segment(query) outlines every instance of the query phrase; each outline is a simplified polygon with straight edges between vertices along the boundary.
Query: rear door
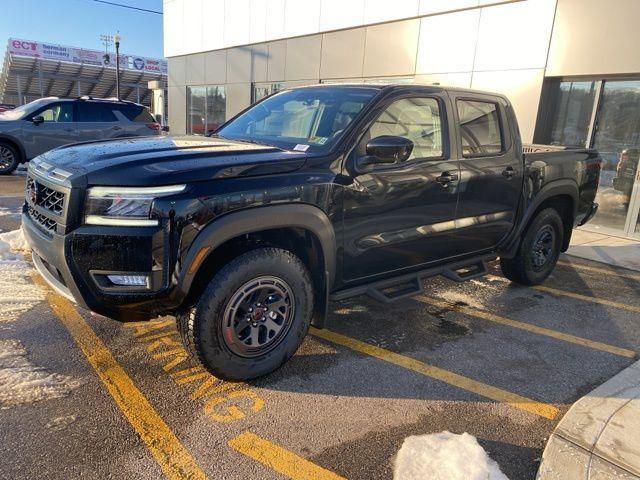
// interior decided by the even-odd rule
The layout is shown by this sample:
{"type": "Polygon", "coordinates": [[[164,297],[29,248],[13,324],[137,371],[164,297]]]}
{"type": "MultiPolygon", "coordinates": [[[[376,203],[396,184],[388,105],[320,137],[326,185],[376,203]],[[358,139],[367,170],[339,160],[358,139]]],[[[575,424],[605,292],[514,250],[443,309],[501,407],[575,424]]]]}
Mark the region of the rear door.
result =
{"type": "Polygon", "coordinates": [[[389,165],[377,165],[371,173],[354,176],[353,183],[343,190],[343,223],[344,241],[343,280],[349,281],[414,267],[451,255],[451,242],[455,233],[454,224],[458,191],[458,161],[450,156],[450,141],[446,95],[439,93],[400,95],[385,100],[350,155],[365,155],[366,144],[370,139],[384,135],[402,136],[414,142],[413,152],[406,161],[389,165]]]}
{"type": "Polygon", "coordinates": [[[114,111],[114,104],[106,102],[101,102],[82,100],[77,102],[78,122],[78,135],[79,141],[83,141],[104,140],[126,136],[126,130],[121,121],[119,121],[114,111]]]}
{"type": "Polygon", "coordinates": [[[64,145],[78,142],[77,125],[74,119],[74,111],[73,102],[68,102],[59,102],[50,104],[29,116],[23,123],[22,129],[25,152],[29,159],[54,148],[64,145]],[[43,116],[44,122],[37,124],[33,123],[32,119],[37,116],[43,116]]]}
{"type": "Polygon", "coordinates": [[[456,223],[459,239],[465,247],[465,254],[494,247],[510,232],[516,217],[516,212],[522,189],[523,167],[518,133],[510,131],[508,111],[511,107],[502,98],[486,95],[461,93],[451,95],[458,126],[459,163],[461,172],[460,191],[456,223]]]}

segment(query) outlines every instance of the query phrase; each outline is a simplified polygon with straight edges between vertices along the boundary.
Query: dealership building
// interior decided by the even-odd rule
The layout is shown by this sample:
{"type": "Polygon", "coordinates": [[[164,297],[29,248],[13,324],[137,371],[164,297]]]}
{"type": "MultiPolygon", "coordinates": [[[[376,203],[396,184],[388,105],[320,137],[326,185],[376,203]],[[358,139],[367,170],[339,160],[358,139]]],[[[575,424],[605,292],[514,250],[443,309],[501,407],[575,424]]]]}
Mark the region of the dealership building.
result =
{"type": "Polygon", "coordinates": [[[164,53],[168,60],[168,91],[170,126],[172,133],[203,134],[266,95],[294,86],[337,82],[414,83],[471,88],[505,93],[514,104],[524,142],[598,148],[605,160],[598,197],[600,210],[589,228],[614,235],[640,237],[640,181],[637,170],[640,145],[640,0],[297,0],[164,0],[164,53]]]}

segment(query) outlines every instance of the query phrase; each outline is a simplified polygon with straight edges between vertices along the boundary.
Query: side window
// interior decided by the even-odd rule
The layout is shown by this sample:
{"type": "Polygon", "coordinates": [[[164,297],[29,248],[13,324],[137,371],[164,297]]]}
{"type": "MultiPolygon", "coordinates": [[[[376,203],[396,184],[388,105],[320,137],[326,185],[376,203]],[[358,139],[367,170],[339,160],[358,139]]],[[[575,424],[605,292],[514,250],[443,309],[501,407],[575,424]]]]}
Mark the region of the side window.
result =
{"type": "Polygon", "coordinates": [[[80,101],[78,104],[78,122],[116,122],[117,119],[113,112],[113,106],[106,103],[90,102],[80,101]]]}
{"type": "Polygon", "coordinates": [[[397,100],[388,107],[371,126],[369,132],[369,139],[384,135],[400,136],[410,140],[415,144],[411,155],[408,160],[439,157],[443,156],[443,139],[441,114],[438,101],[433,98],[416,97],[397,100]]]}
{"type": "Polygon", "coordinates": [[[119,111],[129,119],[130,121],[142,123],[151,123],[156,122],[154,118],[151,114],[145,107],[137,105],[127,104],[115,106],[115,109],[119,111]]]}
{"type": "Polygon", "coordinates": [[[73,122],[73,103],[69,102],[65,102],[67,103],[62,103],[51,105],[46,108],[37,114],[43,117],[45,122],[51,122],[60,123],[73,122]]]}
{"type": "Polygon", "coordinates": [[[496,103],[472,100],[458,100],[457,105],[462,143],[462,151],[463,157],[490,156],[500,154],[503,150],[504,142],[502,136],[498,108],[496,103]]]}

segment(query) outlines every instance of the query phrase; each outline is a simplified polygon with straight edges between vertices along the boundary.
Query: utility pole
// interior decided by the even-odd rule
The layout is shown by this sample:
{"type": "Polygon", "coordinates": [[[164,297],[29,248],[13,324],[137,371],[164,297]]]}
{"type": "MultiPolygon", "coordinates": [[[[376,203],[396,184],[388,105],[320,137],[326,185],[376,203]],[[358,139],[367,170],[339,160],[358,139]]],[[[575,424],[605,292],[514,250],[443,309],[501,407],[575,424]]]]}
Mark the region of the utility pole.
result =
{"type": "Polygon", "coordinates": [[[119,53],[120,40],[121,38],[118,32],[114,36],[114,40],[116,51],[116,96],[119,101],[120,99],[120,82],[119,53]]]}

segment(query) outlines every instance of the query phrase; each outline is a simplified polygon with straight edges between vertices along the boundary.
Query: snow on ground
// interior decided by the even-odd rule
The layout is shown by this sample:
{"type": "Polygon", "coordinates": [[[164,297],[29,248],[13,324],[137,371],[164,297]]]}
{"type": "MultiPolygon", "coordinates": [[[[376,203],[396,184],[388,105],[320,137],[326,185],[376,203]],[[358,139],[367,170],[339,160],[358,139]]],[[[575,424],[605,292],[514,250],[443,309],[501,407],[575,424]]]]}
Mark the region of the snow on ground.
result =
{"type": "Polygon", "coordinates": [[[438,297],[450,303],[455,304],[460,304],[469,306],[480,309],[484,309],[484,304],[476,298],[470,295],[458,290],[452,289],[438,292],[438,297]]]}
{"type": "MultiPolygon", "coordinates": [[[[79,386],[81,382],[69,376],[49,372],[45,369],[34,364],[27,358],[27,351],[19,341],[14,339],[1,339],[0,344],[0,408],[7,408],[11,406],[65,396],[73,389],[79,386]]],[[[21,229],[0,234],[0,324],[17,320],[21,315],[46,298],[44,289],[30,281],[32,267],[23,257],[23,253],[28,253],[29,249],[21,229]]]]}
{"type": "Polygon", "coordinates": [[[34,365],[27,357],[27,352],[18,340],[11,339],[7,340],[0,340],[0,408],[6,408],[11,406],[62,397],[66,395],[72,390],[80,386],[81,382],[71,377],[61,374],[48,372],[44,368],[34,365]]]}
{"type": "Polygon", "coordinates": [[[21,214],[18,212],[14,212],[9,209],[5,207],[0,207],[0,216],[18,216],[21,214]]]}
{"type": "Polygon", "coordinates": [[[45,299],[45,291],[39,286],[33,284],[30,280],[32,269],[31,265],[24,260],[23,253],[28,253],[28,247],[21,229],[0,234],[0,323],[16,320],[23,313],[45,299]]]}
{"type": "Polygon", "coordinates": [[[459,435],[446,431],[439,433],[416,436],[411,436],[405,439],[395,461],[394,480],[509,480],[502,472],[496,462],[491,459],[477,441],[475,437],[467,433],[459,435]]]}
{"type": "Polygon", "coordinates": [[[0,233],[0,260],[4,259],[3,258],[3,253],[10,250],[19,252],[28,253],[30,250],[23,233],[22,228],[4,233],[0,233]]]}

